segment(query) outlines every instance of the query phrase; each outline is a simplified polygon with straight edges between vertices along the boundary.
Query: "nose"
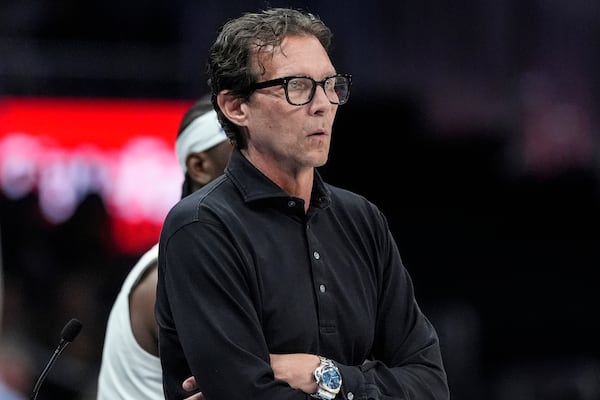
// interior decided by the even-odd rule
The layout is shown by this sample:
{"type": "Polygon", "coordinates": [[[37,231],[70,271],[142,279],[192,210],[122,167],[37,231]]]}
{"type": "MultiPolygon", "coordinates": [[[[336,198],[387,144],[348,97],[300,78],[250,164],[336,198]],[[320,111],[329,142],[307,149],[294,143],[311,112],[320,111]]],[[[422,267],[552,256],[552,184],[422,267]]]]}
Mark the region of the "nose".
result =
{"type": "Polygon", "coordinates": [[[320,91],[317,87],[312,101],[315,102],[315,98],[318,97],[320,102],[322,101],[328,104],[332,104],[331,103],[327,95],[324,82],[317,82],[317,86],[321,89],[320,91]]]}

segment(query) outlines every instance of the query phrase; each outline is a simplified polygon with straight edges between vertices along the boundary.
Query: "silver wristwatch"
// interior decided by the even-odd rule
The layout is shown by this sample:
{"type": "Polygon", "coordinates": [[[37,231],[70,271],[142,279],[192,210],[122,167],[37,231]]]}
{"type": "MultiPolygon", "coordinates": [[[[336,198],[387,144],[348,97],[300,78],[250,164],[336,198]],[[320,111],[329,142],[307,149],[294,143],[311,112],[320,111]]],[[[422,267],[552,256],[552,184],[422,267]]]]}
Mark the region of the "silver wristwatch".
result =
{"type": "Polygon", "coordinates": [[[311,394],[312,397],[323,400],[333,400],[339,392],[342,384],[342,378],[338,369],[332,361],[326,358],[319,356],[320,360],[320,365],[315,369],[314,374],[315,379],[318,386],[317,392],[311,394]]]}

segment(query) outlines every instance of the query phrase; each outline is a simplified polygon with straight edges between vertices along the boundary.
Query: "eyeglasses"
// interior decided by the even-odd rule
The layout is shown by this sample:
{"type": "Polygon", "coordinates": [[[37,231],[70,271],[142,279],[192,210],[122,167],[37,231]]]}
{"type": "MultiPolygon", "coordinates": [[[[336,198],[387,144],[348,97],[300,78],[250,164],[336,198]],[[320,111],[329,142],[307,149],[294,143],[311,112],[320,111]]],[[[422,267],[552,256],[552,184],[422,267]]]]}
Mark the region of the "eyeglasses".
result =
{"type": "Polygon", "coordinates": [[[284,87],[286,99],[290,105],[301,106],[310,103],[314,96],[317,85],[322,87],[330,103],[341,105],[345,104],[349,99],[352,77],[350,74],[336,74],[320,81],[316,81],[310,77],[306,76],[290,76],[266,81],[252,84],[249,88],[253,91],[257,89],[265,88],[280,85],[284,87]]]}

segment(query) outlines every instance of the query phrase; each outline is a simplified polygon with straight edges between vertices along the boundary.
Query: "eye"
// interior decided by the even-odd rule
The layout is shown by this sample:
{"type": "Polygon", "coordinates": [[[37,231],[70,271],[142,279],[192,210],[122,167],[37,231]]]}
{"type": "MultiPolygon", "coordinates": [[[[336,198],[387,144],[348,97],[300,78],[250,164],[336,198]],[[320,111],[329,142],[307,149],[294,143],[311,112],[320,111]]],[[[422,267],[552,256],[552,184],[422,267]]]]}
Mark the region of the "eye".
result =
{"type": "Polygon", "coordinates": [[[288,82],[288,89],[290,90],[301,91],[309,89],[311,86],[311,81],[305,78],[294,78],[288,82]]]}

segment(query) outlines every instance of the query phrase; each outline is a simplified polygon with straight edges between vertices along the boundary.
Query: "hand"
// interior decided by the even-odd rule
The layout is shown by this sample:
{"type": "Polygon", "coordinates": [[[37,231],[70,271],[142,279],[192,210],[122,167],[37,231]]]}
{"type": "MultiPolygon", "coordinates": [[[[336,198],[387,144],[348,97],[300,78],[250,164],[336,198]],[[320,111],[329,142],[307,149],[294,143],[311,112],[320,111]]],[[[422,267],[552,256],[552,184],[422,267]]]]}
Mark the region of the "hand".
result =
{"type": "Polygon", "coordinates": [[[270,363],[276,379],[282,380],[286,382],[293,388],[298,389],[308,394],[316,393],[317,389],[317,385],[313,373],[320,363],[318,356],[312,354],[298,353],[293,354],[270,354],[270,363]]]}
{"type": "MultiPolygon", "coordinates": [[[[190,392],[198,388],[197,387],[196,381],[194,376],[192,376],[188,378],[182,383],[182,387],[186,392],[190,392]]],[[[184,400],[202,400],[205,398],[204,397],[201,391],[190,396],[185,398],[184,400]]]]}

